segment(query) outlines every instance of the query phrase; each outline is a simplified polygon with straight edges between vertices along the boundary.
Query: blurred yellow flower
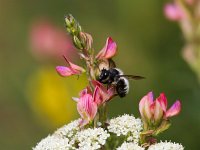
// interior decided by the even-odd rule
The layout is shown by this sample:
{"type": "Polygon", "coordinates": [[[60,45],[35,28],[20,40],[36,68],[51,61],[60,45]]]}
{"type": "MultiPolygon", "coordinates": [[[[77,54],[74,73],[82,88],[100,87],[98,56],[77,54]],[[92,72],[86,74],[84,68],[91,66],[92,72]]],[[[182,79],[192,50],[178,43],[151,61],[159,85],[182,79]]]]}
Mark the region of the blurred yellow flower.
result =
{"type": "Polygon", "coordinates": [[[46,124],[49,127],[57,127],[73,120],[78,117],[76,109],[76,103],[70,97],[77,96],[80,90],[86,87],[87,83],[86,75],[81,75],[78,79],[78,76],[74,76],[65,78],[63,78],[58,75],[53,67],[44,67],[39,69],[34,73],[34,71],[32,75],[29,79],[28,82],[27,94],[29,99],[30,105],[33,110],[40,119],[41,122],[46,124]]]}

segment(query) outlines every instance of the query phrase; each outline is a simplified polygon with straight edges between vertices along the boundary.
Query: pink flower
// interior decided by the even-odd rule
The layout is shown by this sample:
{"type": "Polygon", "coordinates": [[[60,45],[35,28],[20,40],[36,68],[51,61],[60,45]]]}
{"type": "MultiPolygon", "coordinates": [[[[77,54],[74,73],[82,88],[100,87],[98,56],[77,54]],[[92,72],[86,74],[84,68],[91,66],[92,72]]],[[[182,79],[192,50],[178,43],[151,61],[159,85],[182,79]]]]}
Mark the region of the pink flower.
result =
{"type": "Polygon", "coordinates": [[[99,59],[109,59],[116,55],[117,49],[117,44],[113,41],[111,37],[108,37],[105,45],[103,49],[97,54],[96,58],[99,59]]]}
{"type": "Polygon", "coordinates": [[[167,99],[164,93],[161,93],[159,97],[154,101],[153,97],[153,93],[151,92],[150,91],[147,95],[142,98],[139,104],[139,107],[140,113],[144,121],[152,124],[156,124],[160,123],[161,119],[167,119],[178,114],[180,114],[179,113],[181,109],[181,104],[179,100],[177,100],[167,111],[167,99]]]}
{"type": "Polygon", "coordinates": [[[84,70],[83,68],[72,63],[65,58],[67,57],[64,57],[66,61],[69,66],[70,67],[61,66],[57,66],[56,68],[56,72],[57,70],[58,74],[64,77],[66,76],[77,75],[81,74],[81,73],[85,72],[85,68],[84,70]]]}
{"type": "Polygon", "coordinates": [[[93,100],[92,96],[93,95],[89,94],[86,93],[82,95],[78,101],[77,105],[77,109],[82,118],[82,123],[81,121],[80,125],[83,126],[87,124],[91,121],[93,120],[96,115],[97,111],[97,105],[93,100]]]}
{"type": "Polygon", "coordinates": [[[80,123],[81,126],[83,126],[87,124],[93,120],[96,115],[98,108],[98,106],[102,105],[102,104],[111,99],[112,95],[113,97],[115,92],[115,89],[112,87],[108,89],[105,87],[99,82],[95,80],[93,80],[92,83],[94,85],[95,89],[93,93],[92,92],[90,88],[88,87],[82,90],[79,94],[79,96],[80,98],[73,97],[72,99],[77,102],[77,109],[82,118],[82,120],[80,123]]]}
{"type": "Polygon", "coordinates": [[[104,103],[109,100],[114,96],[115,92],[115,88],[113,87],[111,87],[108,89],[105,87],[99,82],[95,80],[94,79],[93,84],[95,87],[95,88],[93,96],[93,100],[98,106],[104,103]]]}
{"type": "Polygon", "coordinates": [[[64,30],[62,30],[50,22],[48,21],[39,20],[35,22],[34,22],[31,28],[30,35],[30,45],[33,55],[38,59],[40,59],[44,60],[44,58],[48,59],[59,60],[62,55],[74,56],[76,55],[77,56],[75,49],[74,50],[72,42],[71,40],[67,35],[64,30]]]}
{"type": "Polygon", "coordinates": [[[170,4],[166,4],[164,8],[164,12],[166,17],[170,20],[174,21],[178,21],[184,18],[184,16],[185,16],[183,11],[177,4],[169,3],[170,4]]]}
{"type": "Polygon", "coordinates": [[[150,107],[153,103],[153,94],[154,93],[150,92],[148,94],[143,97],[140,101],[139,106],[139,110],[142,117],[143,118],[147,119],[145,120],[150,120],[153,116],[150,108],[152,107],[150,107]]]}

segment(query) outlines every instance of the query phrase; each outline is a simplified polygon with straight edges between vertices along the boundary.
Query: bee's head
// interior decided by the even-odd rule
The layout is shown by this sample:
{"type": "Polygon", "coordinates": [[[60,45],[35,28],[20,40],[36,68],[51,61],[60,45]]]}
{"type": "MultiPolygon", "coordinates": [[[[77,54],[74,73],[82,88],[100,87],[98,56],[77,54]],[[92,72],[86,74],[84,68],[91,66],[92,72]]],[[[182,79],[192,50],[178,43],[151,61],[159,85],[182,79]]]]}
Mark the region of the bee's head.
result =
{"type": "Polygon", "coordinates": [[[99,78],[100,83],[101,82],[105,80],[109,77],[109,70],[106,70],[104,67],[101,71],[99,78]]]}

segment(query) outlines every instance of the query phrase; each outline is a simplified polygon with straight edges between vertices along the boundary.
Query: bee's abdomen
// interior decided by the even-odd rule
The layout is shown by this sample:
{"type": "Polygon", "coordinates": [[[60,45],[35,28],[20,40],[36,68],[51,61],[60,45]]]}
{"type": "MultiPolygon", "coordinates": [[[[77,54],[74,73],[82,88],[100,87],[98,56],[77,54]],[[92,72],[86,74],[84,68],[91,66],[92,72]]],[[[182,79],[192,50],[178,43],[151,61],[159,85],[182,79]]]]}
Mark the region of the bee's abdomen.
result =
{"type": "Polygon", "coordinates": [[[116,88],[116,90],[119,96],[122,97],[126,96],[127,92],[128,94],[129,88],[128,80],[124,78],[120,78],[117,83],[116,88]]]}

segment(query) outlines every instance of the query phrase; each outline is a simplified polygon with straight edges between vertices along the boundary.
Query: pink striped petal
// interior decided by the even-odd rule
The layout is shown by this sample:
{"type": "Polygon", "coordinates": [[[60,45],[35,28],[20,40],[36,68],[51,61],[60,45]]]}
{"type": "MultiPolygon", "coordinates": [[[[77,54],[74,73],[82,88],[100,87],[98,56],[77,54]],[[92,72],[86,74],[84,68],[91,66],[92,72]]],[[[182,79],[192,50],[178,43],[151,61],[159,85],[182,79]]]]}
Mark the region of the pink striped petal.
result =
{"type": "Polygon", "coordinates": [[[60,75],[64,77],[73,75],[74,74],[73,70],[70,69],[72,68],[62,66],[58,66],[57,65],[56,70],[58,73],[60,75]]]}
{"type": "Polygon", "coordinates": [[[181,104],[179,100],[178,100],[169,108],[171,109],[167,110],[166,114],[166,118],[174,116],[180,113],[181,109],[181,104]]]}
{"type": "Polygon", "coordinates": [[[159,97],[157,99],[160,104],[160,106],[161,106],[163,111],[166,112],[167,106],[167,99],[164,93],[161,93],[159,97]]]}
{"type": "Polygon", "coordinates": [[[143,114],[145,102],[147,100],[147,96],[146,95],[140,100],[139,105],[139,110],[142,117],[144,117],[144,114],[143,114]]]}
{"type": "Polygon", "coordinates": [[[112,95],[113,97],[115,93],[115,89],[114,87],[110,87],[107,91],[107,88],[103,86],[104,85],[99,82],[95,80],[92,81],[92,82],[95,87],[94,93],[93,95],[93,99],[96,104],[97,102],[97,105],[100,105],[111,99],[112,95]]]}
{"type": "Polygon", "coordinates": [[[113,41],[111,37],[108,37],[105,45],[103,49],[97,54],[96,58],[99,59],[107,59],[111,58],[116,55],[117,49],[117,44],[113,41]]]}
{"type": "Polygon", "coordinates": [[[104,100],[103,99],[103,95],[101,94],[103,94],[99,87],[97,85],[94,91],[93,97],[93,101],[98,105],[101,105],[102,104],[104,100]]]}
{"type": "Polygon", "coordinates": [[[93,120],[96,115],[97,111],[97,104],[93,102],[93,98],[92,97],[90,94],[86,94],[80,98],[77,104],[77,109],[83,120],[86,120],[86,122],[89,122],[93,120]]]}
{"type": "Polygon", "coordinates": [[[93,80],[92,83],[94,86],[94,87],[98,86],[101,90],[104,90],[102,91],[106,93],[107,91],[107,89],[103,84],[96,80],[93,80]]]}
{"type": "Polygon", "coordinates": [[[159,102],[157,100],[155,101],[154,114],[154,118],[155,122],[159,122],[162,117],[163,117],[163,111],[161,106],[159,102]]]}
{"type": "Polygon", "coordinates": [[[151,108],[152,103],[153,105],[153,93],[151,92],[150,91],[147,95],[142,98],[139,104],[139,110],[142,117],[148,120],[151,119],[152,115],[151,108]]]}
{"type": "Polygon", "coordinates": [[[76,74],[80,74],[86,71],[85,70],[85,69],[70,62],[69,63],[71,68],[74,72],[76,74]]]}

